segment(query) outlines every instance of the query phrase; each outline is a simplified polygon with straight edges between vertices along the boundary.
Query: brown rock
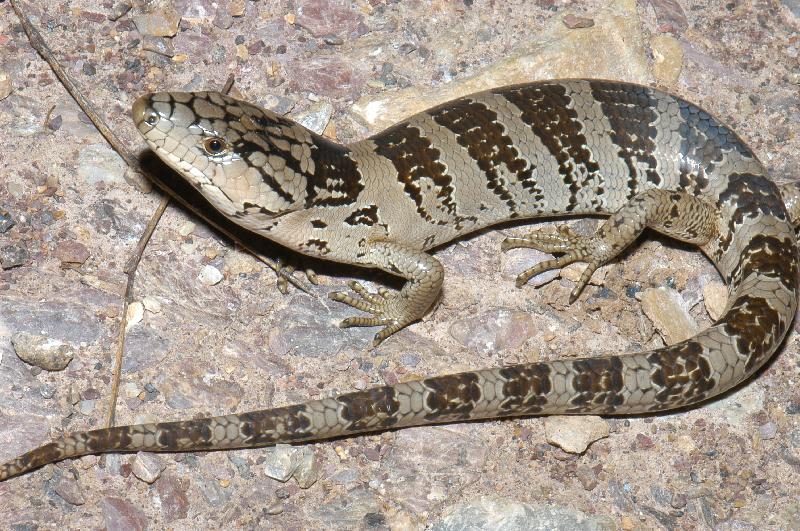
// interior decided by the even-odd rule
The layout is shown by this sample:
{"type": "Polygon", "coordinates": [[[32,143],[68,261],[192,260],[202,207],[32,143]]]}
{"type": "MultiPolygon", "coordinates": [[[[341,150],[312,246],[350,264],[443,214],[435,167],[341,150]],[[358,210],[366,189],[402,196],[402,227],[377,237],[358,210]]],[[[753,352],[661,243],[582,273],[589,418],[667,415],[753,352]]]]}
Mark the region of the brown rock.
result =
{"type": "Polygon", "coordinates": [[[595,23],[593,19],[584,17],[580,17],[573,14],[567,14],[561,19],[567,28],[573,29],[588,28],[593,27],[595,23]]]}
{"type": "Polygon", "coordinates": [[[330,98],[347,97],[353,97],[360,93],[366,82],[366,77],[364,73],[357,69],[356,65],[331,56],[323,56],[295,62],[291,68],[295,72],[292,83],[292,88],[296,90],[309,91],[319,94],[323,94],[330,98]]]}
{"type": "Polygon", "coordinates": [[[329,36],[333,35],[344,36],[355,31],[364,18],[353,7],[352,2],[345,0],[302,0],[297,4],[296,16],[293,23],[299,24],[317,37],[329,36]]]}
{"type": "Polygon", "coordinates": [[[76,241],[62,241],[57,246],[53,254],[62,262],[62,268],[78,267],[86,261],[90,255],[88,249],[82,244],[76,241]]]}
{"type": "Polygon", "coordinates": [[[189,484],[188,479],[184,479],[178,478],[169,474],[165,474],[156,484],[156,491],[160,500],[165,520],[169,522],[186,518],[188,514],[189,505],[190,505],[187,494],[189,484]]]}
{"type": "Polygon", "coordinates": [[[144,531],[148,526],[148,520],[144,513],[129,502],[120,498],[112,497],[106,497],[99,503],[102,509],[107,531],[144,531]]]}

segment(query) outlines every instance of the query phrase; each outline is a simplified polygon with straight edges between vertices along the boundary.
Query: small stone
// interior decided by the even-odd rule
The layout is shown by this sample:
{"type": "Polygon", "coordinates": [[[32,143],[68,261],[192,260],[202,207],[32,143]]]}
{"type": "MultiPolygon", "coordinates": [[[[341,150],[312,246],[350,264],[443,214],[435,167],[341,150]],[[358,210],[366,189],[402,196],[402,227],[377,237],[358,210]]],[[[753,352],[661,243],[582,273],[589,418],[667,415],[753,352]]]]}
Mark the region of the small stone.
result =
{"type": "Polygon", "coordinates": [[[590,444],[609,435],[609,427],[607,422],[600,417],[594,416],[551,416],[544,419],[545,436],[548,443],[558,446],[568,453],[579,454],[584,453],[590,444]]]}
{"type": "Polygon", "coordinates": [[[715,281],[706,284],[703,288],[703,292],[704,304],[707,312],[711,319],[716,321],[722,314],[727,303],[728,291],[723,283],[715,281]]]}
{"type": "Polygon", "coordinates": [[[265,510],[267,514],[272,515],[276,515],[281,514],[284,510],[284,506],[283,502],[277,501],[271,504],[272,505],[267,506],[265,510]]]}
{"type": "Polygon", "coordinates": [[[12,334],[11,341],[17,355],[24,362],[49,371],[60,371],[66,368],[75,355],[72,347],[62,342],[48,337],[22,332],[12,334]]]}
{"type": "Polygon", "coordinates": [[[154,483],[161,475],[166,466],[160,457],[155,454],[147,452],[138,452],[132,461],[131,471],[137,478],[149,484],[154,483]]]}
{"type": "Polygon", "coordinates": [[[323,39],[324,44],[333,45],[341,45],[345,42],[344,41],[341,37],[335,36],[327,36],[323,37],[323,39]]]}
{"type": "Polygon", "coordinates": [[[11,244],[1,247],[0,248],[0,267],[5,270],[23,265],[29,262],[30,258],[27,249],[20,244],[11,244]]]}
{"type": "Polygon", "coordinates": [[[677,291],[671,288],[660,287],[645,289],[642,295],[642,307],[643,311],[662,335],[667,345],[671,345],[687,339],[697,333],[699,327],[683,305],[683,301],[677,291]]]}
{"type": "Polygon", "coordinates": [[[0,207],[0,234],[4,233],[11,229],[15,224],[15,223],[10,213],[6,210],[0,207]]]}
{"type": "Polygon", "coordinates": [[[585,490],[590,491],[597,487],[598,481],[595,473],[592,468],[588,466],[582,465],[577,468],[576,472],[576,476],[579,481],[585,490]]]}
{"type": "Polygon", "coordinates": [[[78,506],[85,504],[85,498],[82,490],[78,482],[69,476],[65,476],[61,476],[55,484],[53,489],[58,495],[68,503],[78,506]]]}
{"type": "Polygon", "coordinates": [[[103,513],[106,529],[108,531],[145,531],[148,527],[148,520],[143,511],[127,501],[119,498],[111,497],[105,497],[100,503],[103,513]]]}
{"type": "Polygon", "coordinates": [[[56,115],[51,117],[47,123],[47,127],[52,131],[59,131],[63,123],[63,117],[60,113],[56,115]]]}
{"type": "Polygon", "coordinates": [[[126,316],[127,316],[126,323],[126,330],[130,329],[142,321],[144,314],[144,305],[138,301],[134,301],[129,304],[127,309],[126,316]]]}
{"type": "Polygon", "coordinates": [[[187,479],[178,478],[167,473],[154,485],[159,498],[165,519],[169,522],[186,518],[190,504],[187,493],[189,483],[187,479]]]}
{"type": "Polygon", "coordinates": [[[501,350],[517,348],[535,333],[533,319],[529,313],[504,309],[498,309],[464,319],[457,320],[450,327],[449,332],[451,336],[463,345],[483,353],[494,352],[501,350]]]}
{"type": "Polygon", "coordinates": [[[687,504],[688,500],[686,495],[682,493],[676,493],[671,496],[670,505],[675,509],[680,509],[684,508],[687,504]]]}
{"type": "Polygon", "coordinates": [[[595,22],[593,19],[584,17],[577,16],[573,14],[567,14],[561,19],[567,28],[574,29],[589,28],[594,26],[595,22]]]}
{"type": "Polygon", "coordinates": [[[82,149],[78,156],[78,166],[77,171],[79,176],[88,184],[94,184],[102,182],[108,184],[123,183],[126,169],[125,161],[113,150],[105,145],[97,144],[92,144],[82,149]]]}
{"type": "Polygon", "coordinates": [[[770,421],[758,427],[759,434],[762,440],[769,440],[775,438],[777,434],[777,425],[773,422],[770,421]]]}
{"type": "Polygon", "coordinates": [[[632,518],[628,516],[625,516],[621,518],[620,524],[621,528],[625,531],[634,531],[637,527],[636,521],[632,518]]]}
{"type": "Polygon", "coordinates": [[[652,69],[654,77],[662,83],[669,85],[675,84],[677,82],[681,72],[684,54],[683,48],[680,42],[674,37],[667,35],[658,35],[652,39],[651,44],[654,59],[652,69]]]}
{"type": "Polygon", "coordinates": [[[195,231],[196,225],[192,222],[188,221],[181,226],[178,231],[181,236],[185,237],[191,234],[195,231]]]}
{"type": "Polygon", "coordinates": [[[641,433],[636,434],[636,447],[639,449],[647,449],[654,448],[655,444],[651,437],[641,433]]]}
{"type": "Polygon", "coordinates": [[[241,17],[245,15],[246,11],[246,5],[245,0],[231,0],[228,7],[228,12],[230,16],[235,17],[241,17]]]}
{"type": "Polygon", "coordinates": [[[160,301],[153,297],[147,296],[143,298],[142,303],[144,307],[148,312],[153,313],[160,313],[162,310],[162,305],[160,301]]]}
{"type": "Polygon", "coordinates": [[[147,35],[159,37],[171,37],[176,35],[181,17],[174,8],[165,2],[159,2],[152,11],[138,15],[133,16],[134,23],[138,31],[143,35],[147,35]]]}
{"type": "Polygon", "coordinates": [[[230,29],[233,24],[233,18],[226,10],[221,7],[216,9],[216,14],[213,20],[214,27],[215,26],[225,30],[230,29]]]}
{"type": "Polygon", "coordinates": [[[302,481],[303,485],[311,486],[319,476],[315,477],[316,471],[311,471],[314,467],[313,460],[313,450],[309,447],[296,447],[283,444],[279,444],[274,447],[267,449],[263,470],[266,476],[284,483],[290,479],[300,466],[304,467],[302,474],[302,478],[297,480],[299,485],[302,481]]]}
{"type": "Polygon", "coordinates": [[[322,134],[331,118],[334,110],[333,106],[328,102],[321,101],[313,104],[303,111],[296,113],[291,116],[291,118],[308,129],[318,134],[322,134]]]}
{"type": "Polygon", "coordinates": [[[80,267],[88,258],[90,254],[87,248],[82,244],[73,240],[66,241],[63,241],[58,244],[54,252],[55,257],[59,259],[62,263],[62,268],[80,267]]]}
{"type": "Polygon", "coordinates": [[[316,483],[319,478],[319,465],[315,458],[313,451],[309,448],[308,452],[304,453],[303,457],[293,474],[293,476],[301,489],[307,489],[316,483]]]}
{"type": "Polygon", "coordinates": [[[0,100],[3,100],[11,94],[12,90],[11,76],[5,71],[0,71],[0,100]]]}
{"type": "Polygon", "coordinates": [[[78,402],[77,407],[78,412],[83,415],[88,416],[92,414],[95,408],[96,402],[95,400],[82,400],[78,402]]]}
{"type": "Polygon", "coordinates": [[[198,280],[202,283],[208,286],[212,286],[218,284],[223,278],[222,273],[215,267],[211,265],[206,265],[198,276],[198,280]]]}
{"type": "Polygon", "coordinates": [[[309,31],[316,38],[328,35],[346,35],[357,30],[359,25],[363,22],[363,17],[351,2],[336,0],[306,0],[299,2],[296,17],[292,15],[291,20],[287,14],[286,21],[291,24],[297,23],[309,31]]]}
{"type": "Polygon", "coordinates": [[[109,20],[114,21],[118,20],[129,12],[132,6],[126,2],[117,2],[113,7],[111,12],[108,16],[109,20]]]}
{"type": "Polygon", "coordinates": [[[167,57],[174,57],[175,54],[174,47],[171,41],[163,37],[159,37],[150,35],[143,35],[142,40],[142,49],[148,51],[167,57]]]}

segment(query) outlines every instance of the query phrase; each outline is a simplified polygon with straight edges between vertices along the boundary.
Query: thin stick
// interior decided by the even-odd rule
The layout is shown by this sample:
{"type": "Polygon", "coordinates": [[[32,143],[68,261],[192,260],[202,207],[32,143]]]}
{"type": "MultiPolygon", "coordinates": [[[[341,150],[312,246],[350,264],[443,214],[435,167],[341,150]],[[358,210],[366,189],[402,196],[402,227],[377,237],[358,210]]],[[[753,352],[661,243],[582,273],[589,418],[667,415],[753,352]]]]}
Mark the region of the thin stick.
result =
{"type": "MultiPolygon", "coordinates": [[[[9,0],[32,46],[48,64],[61,82],[101,134],[132,170],[140,174],[150,177],[150,182],[158,182],[140,164],[137,158],[127,150],[119,139],[110,129],[88,100],[84,97],[70,77],[57,60],[41,35],[15,0],[9,0]]],[[[169,194],[164,196],[149,222],[124,270],[127,276],[126,290],[123,299],[122,315],[119,328],[115,354],[115,368],[106,423],[107,428],[114,425],[116,404],[117,403],[126,330],[128,321],[127,316],[128,307],[132,300],[135,274],[145,248],[168,204],[171,196],[200,217],[205,219],[201,212],[182,198],[176,196],[168,187],[163,187],[169,194]]],[[[308,288],[300,281],[283,271],[280,264],[251,249],[229,231],[206,219],[206,222],[275,271],[283,279],[304,292],[308,292],[308,288]]],[[[233,84],[234,78],[231,73],[222,92],[228,93],[233,84]]],[[[138,188],[148,192],[147,187],[135,182],[138,188]]]]}
{"type": "MultiPolygon", "coordinates": [[[[129,167],[140,174],[144,173],[136,157],[124,147],[118,137],[114,134],[95,110],[91,103],[84,97],[68,74],[55,58],[52,52],[37,29],[31,23],[27,15],[17,4],[16,0],[10,0],[11,5],[19,19],[22,26],[32,46],[49,65],[62,84],[92,122],[101,134],[123,159],[129,167]]],[[[142,186],[142,183],[135,183],[138,188],[148,192],[147,185],[142,186]]]]}

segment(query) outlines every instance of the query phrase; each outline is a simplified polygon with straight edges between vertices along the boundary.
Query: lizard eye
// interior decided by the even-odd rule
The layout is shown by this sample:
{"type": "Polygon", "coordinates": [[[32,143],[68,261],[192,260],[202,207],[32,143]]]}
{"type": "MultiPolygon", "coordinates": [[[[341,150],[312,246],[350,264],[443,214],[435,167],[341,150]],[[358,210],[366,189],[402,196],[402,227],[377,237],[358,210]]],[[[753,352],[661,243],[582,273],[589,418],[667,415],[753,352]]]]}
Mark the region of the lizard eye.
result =
{"type": "Polygon", "coordinates": [[[218,137],[212,137],[205,140],[203,144],[203,148],[208,155],[218,155],[223,152],[227,149],[227,145],[224,140],[218,137]]]}

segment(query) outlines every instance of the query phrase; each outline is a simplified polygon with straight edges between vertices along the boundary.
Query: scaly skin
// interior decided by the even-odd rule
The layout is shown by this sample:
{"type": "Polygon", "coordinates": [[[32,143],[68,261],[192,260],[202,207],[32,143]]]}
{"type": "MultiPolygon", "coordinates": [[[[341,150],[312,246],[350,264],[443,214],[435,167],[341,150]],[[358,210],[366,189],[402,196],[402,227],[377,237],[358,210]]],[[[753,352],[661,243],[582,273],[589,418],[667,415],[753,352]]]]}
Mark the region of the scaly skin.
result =
{"type": "Polygon", "coordinates": [[[610,217],[594,237],[580,237],[566,230],[506,240],[504,249],[525,246],[563,254],[520,274],[518,286],[536,273],[580,260],[589,264],[571,297],[577,297],[596,267],[611,260],[647,227],[699,246],[718,268],[730,291],[726,311],[710,328],[681,343],[646,352],[536,363],[468,372],[376,388],[292,406],[205,419],[119,427],[72,434],[0,466],[1,480],[65,458],[94,453],[138,451],[189,451],[262,446],[282,442],[308,441],[398,427],[473,419],[552,414],[627,414],[659,411],[700,403],[746,380],[776,352],[796,311],[798,258],[794,229],[800,217],[800,192],[795,184],[778,188],[746,145],[734,133],[698,107],[661,91],[630,84],[588,80],[561,80],[494,89],[449,102],[419,114],[368,139],[346,146],[335,144],[282,117],[216,93],[160,93],[141,97],[133,107],[134,120],[153,151],[205,196],[213,207],[243,227],[302,253],[336,261],[383,269],[408,280],[401,291],[371,294],[355,283],[356,296],[335,293],[334,298],[373,315],[346,319],[344,326],[381,326],[376,343],[423,316],[440,292],[444,271],[427,250],[461,235],[511,218],[604,213],[610,217]]]}

